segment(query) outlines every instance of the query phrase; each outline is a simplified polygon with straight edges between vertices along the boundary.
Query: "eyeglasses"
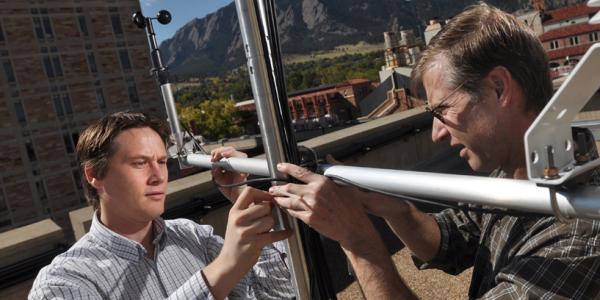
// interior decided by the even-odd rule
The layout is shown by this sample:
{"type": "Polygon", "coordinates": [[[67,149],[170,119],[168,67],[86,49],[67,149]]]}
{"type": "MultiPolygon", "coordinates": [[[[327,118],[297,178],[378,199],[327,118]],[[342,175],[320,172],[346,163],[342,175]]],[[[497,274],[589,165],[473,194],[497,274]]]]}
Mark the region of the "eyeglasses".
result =
{"type": "Polygon", "coordinates": [[[446,123],[446,122],[442,114],[442,110],[444,109],[443,104],[450,98],[464,85],[465,85],[466,81],[465,81],[460,84],[453,90],[447,95],[434,107],[432,107],[426,106],[425,110],[429,112],[433,117],[438,119],[438,120],[444,124],[446,123]]]}

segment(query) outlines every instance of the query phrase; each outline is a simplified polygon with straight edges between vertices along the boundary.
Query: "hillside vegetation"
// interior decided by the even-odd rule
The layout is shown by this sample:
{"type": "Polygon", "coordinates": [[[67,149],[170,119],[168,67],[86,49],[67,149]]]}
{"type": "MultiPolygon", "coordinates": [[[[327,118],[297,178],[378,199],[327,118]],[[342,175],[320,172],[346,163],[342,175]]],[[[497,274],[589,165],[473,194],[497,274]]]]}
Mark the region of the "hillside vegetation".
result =
{"type": "MultiPolygon", "coordinates": [[[[330,59],[291,64],[285,66],[286,83],[288,93],[321,85],[337,83],[356,78],[364,78],[374,81],[378,81],[378,72],[384,64],[383,55],[380,51],[366,54],[347,55],[330,59]]],[[[223,76],[195,78],[193,84],[187,84],[176,91],[175,96],[177,103],[182,107],[199,104],[205,101],[224,99],[232,99],[236,102],[247,100],[253,98],[247,70],[243,67],[230,72],[223,76]]]]}

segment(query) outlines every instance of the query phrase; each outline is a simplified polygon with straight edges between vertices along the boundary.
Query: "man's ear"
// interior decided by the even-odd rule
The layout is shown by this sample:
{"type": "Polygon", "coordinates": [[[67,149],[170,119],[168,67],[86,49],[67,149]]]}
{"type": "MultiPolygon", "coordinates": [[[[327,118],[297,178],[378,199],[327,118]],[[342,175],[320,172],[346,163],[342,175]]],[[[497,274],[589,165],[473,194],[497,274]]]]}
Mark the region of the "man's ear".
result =
{"type": "Polygon", "coordinates": [[[97,189],[101,188],[103,186],[103,182],[95,175],[92,167],[90,166],[85,166],[84,169],[84,173],[86,181],[93,187],[97,189]]]}
{"type": "Polygon", "coordinates": [[[488,77],[489,83],[493,90],[493,94],[496,98],[500,106],[505,107],[511,105],[513,100],[511,96],[512,92],[513,86],[512,76],[509,70],[502,66],[496,66],[488,73],[488,77]]]}

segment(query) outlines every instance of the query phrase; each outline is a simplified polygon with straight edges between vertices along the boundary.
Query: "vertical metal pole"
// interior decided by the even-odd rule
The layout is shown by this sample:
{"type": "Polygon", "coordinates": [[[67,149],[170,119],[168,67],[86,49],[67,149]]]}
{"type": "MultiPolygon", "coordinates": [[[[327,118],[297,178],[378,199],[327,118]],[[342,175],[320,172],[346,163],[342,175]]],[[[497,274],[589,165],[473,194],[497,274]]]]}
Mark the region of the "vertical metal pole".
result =
{"type": "MultiPolygon", "coordinates": [[[[270,175],[279,178],[283,178],[284,174],[279,173],[276,167],[277,163],[287,161],[298,164],[300,160],[291,120],[283,71],[283,64],[281,60],[274,4],[271,0],[235,0],[245,52],[248,60],[248,68],[253,91],[270,175]]],[[[276,209],[280,226],[283,225],[293,230],[296,234],[288,240],[286,245],[293,279],[298,299],[335,299],[327,264],[324,257],[320,235],[310,228],[276,209]]]]}
{"type": "MultiPolygon", "coordinates": [[[[285,152],[278,122],[275,117],[276,111],[275,105],[276,99],[275,87],[268,68],[263,45],[264,37],[260,29],[261,25],[255,0],[235,0],[245,54],[247,58],[249,75],[257,109],[257,113],[260,125],[263,144],[265,150],[269,172],[274,177],[283,178],[283,175],[278,172],[276,166],[278,162],[285,161],[285,152]]],[[[307,267],[301,242],[301,237],[297,220],[283,214],[278,208],[274,209],[281,227],[287,225],[295,234],[285,242],[292,279],[296,292],[297,299],[310,299],[310,284],[307,267]]]]}
{"type": "Polygon", "coordinates": [[[183,147],[183,134],[179,122],[170,81],[169,83],[169,74],[167,69],[163,64],[161,58],[160,53],[153,28],[152,21],[150,18],[146,18],[146,25],[147,37],[151,53],[151,57],[153,65],[151,72],[155,75],[160,86],[169,123],[176,146],[179,157],[179,162],[181,167],[186,167],[182,158],[186,153],[182,153],[183,147]]]}
{"type": "MultiPolygon", "coordinates": [[[[300,163],[300,158],[294,133],[288,101],[285,81],[284,70],[279,42],[275,7],[274,0],[255,0],[258,5],[260,19],[262,24],[263,48],[267,53],[265,58],[268,64],[276,99],[275,106],[276,111],[274,116],[277,120],[278,128],[281,138],[286,161],[298,164],[300,163]]],[[[310,281],[310,299],[337,299],[332,284],[328,266],[325,258],[320,234],[315,231],[303,223],[298,223],[298,231],[300,231],[301,237],[300,241],[303,247],[310,281]]]]}

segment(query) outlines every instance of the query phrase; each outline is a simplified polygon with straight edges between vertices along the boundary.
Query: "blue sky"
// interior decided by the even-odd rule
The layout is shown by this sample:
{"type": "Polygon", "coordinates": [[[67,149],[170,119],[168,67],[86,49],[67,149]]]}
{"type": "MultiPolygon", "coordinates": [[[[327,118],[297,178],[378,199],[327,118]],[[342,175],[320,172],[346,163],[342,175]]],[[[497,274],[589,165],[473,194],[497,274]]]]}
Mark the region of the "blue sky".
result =
{"type": "Polygon", "coordinates": [[[167,25],[163,25],[155,21],[153,24],[157,40],[159,44],[164,40],[172,37],[177,30],[194,18],[201,18],[208,14],[213,12],[226,5],[234,1],[232,0],[140,0],[140,5],[145,16],[156,16],[156,14],[159,10],[164,9],[168,10],[172,15],[173,19],[171,23],[167,25]]]}

